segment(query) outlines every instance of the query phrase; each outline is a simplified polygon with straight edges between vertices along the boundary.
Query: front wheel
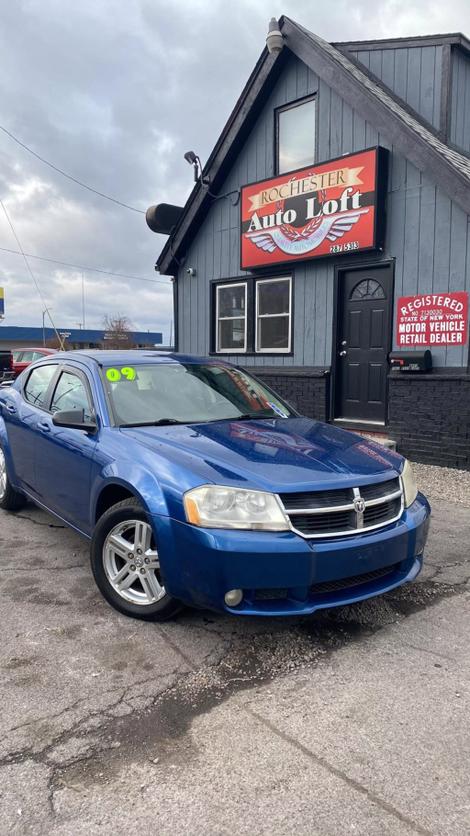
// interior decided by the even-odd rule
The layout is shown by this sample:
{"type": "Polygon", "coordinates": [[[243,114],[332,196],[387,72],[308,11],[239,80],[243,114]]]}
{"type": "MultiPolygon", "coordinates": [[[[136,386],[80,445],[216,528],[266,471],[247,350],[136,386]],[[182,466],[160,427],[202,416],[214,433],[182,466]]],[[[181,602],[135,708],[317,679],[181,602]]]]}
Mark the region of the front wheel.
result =
{"type": "Polygon", "coordinates": [[[14,489],[11,484],[8,475],[5,456],[3,449],[0,446],[0,508],[9,511],[15,511],[21,509],[26,503],[26,499],[24,495],[14,489]]]}
{"type": "Polygon", "coordinates": [[[105,598],[116,610],[128,616],[151,621],[163,621],[171,618],[180,610],[182,605],[166,592],[161,576],[159,556],[152,527],[147,514],[137,500],[127,499],[113,506],[101,517],[96,526],[91,545],[91,564],[94,577],[98,587],[105,598]]]}

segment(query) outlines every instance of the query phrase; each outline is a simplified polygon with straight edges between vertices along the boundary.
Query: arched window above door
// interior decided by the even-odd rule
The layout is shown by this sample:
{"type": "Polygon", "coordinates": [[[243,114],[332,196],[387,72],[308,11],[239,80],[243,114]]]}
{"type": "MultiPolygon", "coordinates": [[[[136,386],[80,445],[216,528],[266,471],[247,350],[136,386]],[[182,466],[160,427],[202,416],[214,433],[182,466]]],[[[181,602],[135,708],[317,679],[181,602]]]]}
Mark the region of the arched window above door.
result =
{"type": "Polygon", "coordinates": [[[351,292],[350,297],[351,300],[362,300],[385,299],[385,293],[381,283],[374,279],[363,279],[357,283],[351,292]]]}

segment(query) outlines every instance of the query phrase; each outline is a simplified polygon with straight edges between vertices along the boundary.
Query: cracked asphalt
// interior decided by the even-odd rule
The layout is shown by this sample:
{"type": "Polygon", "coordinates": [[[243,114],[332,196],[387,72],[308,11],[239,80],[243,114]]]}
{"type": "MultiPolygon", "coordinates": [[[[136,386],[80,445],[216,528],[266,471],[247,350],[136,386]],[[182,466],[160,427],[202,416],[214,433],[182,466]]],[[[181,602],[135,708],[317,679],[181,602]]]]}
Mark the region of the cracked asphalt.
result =
{"type": "Polygon", "coordinates": [[[470,502],[439,499],[439,480],[434,477],[433,521],[425,569],[417,582],[384,597],[306,619],[272,620],[239,619],[189,610],[165,625],[141,623],[116,614],[100,597],[89,571],[87,543],[30,505],[17,516],[0,511],[0,705],[0,834],[89,834],[301,834],[466,834],[470,833],[469,734],[470,700],[469,621],[470,595],[470,502]]]}

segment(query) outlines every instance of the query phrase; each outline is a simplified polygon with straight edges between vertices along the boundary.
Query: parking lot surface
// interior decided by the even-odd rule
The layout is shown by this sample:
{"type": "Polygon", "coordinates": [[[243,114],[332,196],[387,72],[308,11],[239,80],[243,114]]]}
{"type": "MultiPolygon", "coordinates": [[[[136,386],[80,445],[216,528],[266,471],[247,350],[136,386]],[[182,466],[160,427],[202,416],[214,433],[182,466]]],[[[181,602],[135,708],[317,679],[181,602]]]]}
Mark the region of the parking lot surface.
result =
{"type": "Polygon", "coordinates": [[[90,575],[87,543],[29,504],[19,515],[0,513],[0,622],[1,636],[0,833],[65,834],[314,834],[467,834],[470,830],[470,789],[468,780],[470,695],[469,619],[470,611],[470,509],[465,485],[457,500],[439,487],[439,473],[421,468],[418,477],[429,485],[434,515],[425,569],[417,582],[379,599],[302,620],[238,619],[205,612],[185,612],[175,621],[160,625],[130,620],[114,612],[101,598],[90,575]]]}

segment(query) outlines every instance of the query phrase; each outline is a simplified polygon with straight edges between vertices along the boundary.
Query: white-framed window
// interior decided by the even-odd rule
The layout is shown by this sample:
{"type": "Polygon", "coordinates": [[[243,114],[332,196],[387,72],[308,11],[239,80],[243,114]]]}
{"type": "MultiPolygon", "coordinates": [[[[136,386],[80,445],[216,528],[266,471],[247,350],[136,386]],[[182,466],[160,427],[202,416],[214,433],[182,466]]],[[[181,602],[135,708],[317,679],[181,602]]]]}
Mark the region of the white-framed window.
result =
{"type": "Polygon", "coordinates": [[[276,126],[277,174],[281,174],[308,166],[313,164],[315,157],[316,111],[316,97],[312,96],[303,100],[297,101],[276,110],[276,126]]]}
{"type": "Polygon", "coordinates": [[[256,281],[255,300],[255,353],[289,353],[291,349],[292,291],[292,280],[290,276],[266,279],[256,281]]]}
{"type": "Polygon", "coordinates": [[[216,351],[223,353],[246,353],[247,349],[247,282],[238,282],[227,284],[219,284],[216,288],[216,351]]]}

